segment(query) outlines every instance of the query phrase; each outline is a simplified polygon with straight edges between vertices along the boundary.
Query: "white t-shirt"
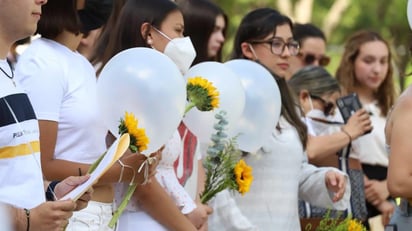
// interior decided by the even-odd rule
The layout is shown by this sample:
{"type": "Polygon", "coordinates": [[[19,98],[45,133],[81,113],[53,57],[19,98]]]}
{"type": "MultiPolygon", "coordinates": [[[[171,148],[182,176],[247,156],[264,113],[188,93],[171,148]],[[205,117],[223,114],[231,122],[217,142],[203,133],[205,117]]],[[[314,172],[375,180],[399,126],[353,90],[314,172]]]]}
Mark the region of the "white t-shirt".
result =
{"type": "MultiPolygon", "coordinates": [[[[14,86],[13,82],[4,74],[0,72],[0,189],[0,201],[18,207],[31,209],[45,201],[45,194],[41,169],[38,124],[33,109],[27,96],[19,87],[14,86]]],[[[6,60],[0,60],[0,67],[11,76],[11,72],[6,60]]]]}
{"type": "Polygon", "coordinates": [[[41,38],[32,42],[32,43],[21,56],[16,67],[16,79],[23,87],[27,92],[33,105],[34,109],[39,120],[48,120],[58,122],[58,129],[56,146],[55,151],[55,158],[76,162],[91,164],[106,150],[105,137],[107,130],[99,116],[96,91],[96,79],[93,67],[83,56],[54,41],[41,38]]]}
{"type": "Polygon", "coordinates": [[[368,104],[364,104],[363,106],[370,114],[370,119],[372,123],[373,129],[371,133],[362,136],[352,142],[352,144],[354,155],[358,156],[361,163],[386,167],[388,166],[388,161],[389,157],[385,147],[385,138],[384,129],[386,121],[386,117],[382,116],[379,108],[376,103],[372,103],[368,104]]]}

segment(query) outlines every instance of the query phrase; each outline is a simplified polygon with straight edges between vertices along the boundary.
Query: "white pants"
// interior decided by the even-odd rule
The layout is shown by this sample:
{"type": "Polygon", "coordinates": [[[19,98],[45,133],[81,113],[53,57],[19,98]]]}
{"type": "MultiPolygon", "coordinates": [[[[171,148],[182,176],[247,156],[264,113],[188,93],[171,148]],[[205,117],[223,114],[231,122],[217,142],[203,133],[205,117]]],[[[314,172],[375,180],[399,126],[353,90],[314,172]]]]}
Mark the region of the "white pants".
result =
{"type": "Polygon", "coordinates": [[[112,217],[113,209],[113,203],[105,203],[93,201],[89,201],[86,208],[79,211],[73,213],[73,216],[69,219],[69,223],[65,231],[114,231],[108,227],[109,222],[112,217]]]}

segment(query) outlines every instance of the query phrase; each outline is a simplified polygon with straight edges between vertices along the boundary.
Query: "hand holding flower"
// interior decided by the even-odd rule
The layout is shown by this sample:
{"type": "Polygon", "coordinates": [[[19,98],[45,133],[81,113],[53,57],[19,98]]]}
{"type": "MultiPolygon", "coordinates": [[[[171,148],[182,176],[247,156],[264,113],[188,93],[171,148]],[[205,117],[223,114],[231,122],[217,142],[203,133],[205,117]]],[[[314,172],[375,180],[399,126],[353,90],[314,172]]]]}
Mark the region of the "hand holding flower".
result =
{"type": "Polygon", "coordinates": [[[213,211],[213,209],[209,206],[205,204],[200,203],[196,203],[196,207],[197,206],[191,213],[185,215],[187,216],[187,217],[196,228],[199,229],[207,223],[208,219],[208,215],[210,215],[213,211]]]}
{"type": "MultiPolygon", "coordinates": [[[[140,154],[142,151],[146,150],[149,142],[149,138],[147,137],[144,128],[138,128],[138,121],[132,113],[125,112],[125,117],[120,120],[119,130],[119,134],[129,133],[130,137],[130,143],[129,150],[134,153],[138,152],[137,156],[142,157],[142,155],[145,159],[141,164],[137,171],[129,165],[125,165],[122,160],[118,163],[124,168],[131,168],[136,175],[141,176],[143,173],[143,180],[141,184],[147,184],[150,178],[150,174],[155,170],[150,171],[150,166],[155,163],[157,158],[156,155],[147,157],[140,154]]],[[[111,228],[113,228],[117,222],[117,221],[130,200],[138,184],[135,181],[135,177],[133,176],[126,193],[125,196],[118,207],[108,225],[111,228]]]]}
{"type": "Polygon", "coordinates": [[[345,192],[346,179],[344,175],[336,171],[331,170],[327,172],[325,176],[325,183],[328,190],[334,192],[333,202],[336,202],[340,200],[343,196],[345,192]]]}

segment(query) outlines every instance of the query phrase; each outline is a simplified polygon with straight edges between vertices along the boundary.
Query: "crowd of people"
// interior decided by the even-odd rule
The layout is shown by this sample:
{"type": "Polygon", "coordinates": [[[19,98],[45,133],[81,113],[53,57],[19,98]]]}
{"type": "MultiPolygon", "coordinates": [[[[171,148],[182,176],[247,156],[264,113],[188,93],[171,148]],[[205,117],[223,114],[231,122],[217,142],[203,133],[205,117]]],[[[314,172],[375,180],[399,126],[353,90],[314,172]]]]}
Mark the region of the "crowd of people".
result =
{"type": "Polygon", "coordinates": [[[128,151],[87,191],[77,200],[58,200],[90,177],[85,172],[114,141],[115,137],[105,126],[98,110],[97,81],[102,70],[112,57],[128,48],[143,47],[159,51],[171,59],[183,75],[194,65],[207,61],[223,62],[222,50],[226,39],[229,16],[212,0],[0,0],[0,144],[0,212],[11,214],[4,222],[8,221],[12,230],[71,230],[75,231],[130,230],[219,230],[226,231],[287,230],[294,231],[303,229],[309,224],[315,228],[326,215],[339,219],[351,216],[370,228],[370,219],[378,216],[379,226],[395,225],[401,230],[407,230],[412,221],[411,143],[408,139],[412,95],[410,87],[398,97],[394,78],[393,59],[389,42],[376,32],[368,30],[357,31],[348,37],[335,75],[325,69],[331,59],[327,54],[327,38],[316,25],[293,23],[290,18],[273,8],[257,8],[245,14],[236,30],[230,59],[244,59],[258,63],[271,74],[281,93],[281,111],[279,121],[256,154],[242,153],[253,170],[254,180],[249,192],[243,196],[234,196],[224,189],[208,204],[203,204],[199,196],[205,187],[205,172],[202,161],[208,155],[196,137],[182,121],[170,139],[158,150],[150,155],[157,161],[149,169],[150,182],[143,184],[148,176],[137,170],[146,160],[146,156],[128,151]],[[116,226],[111,229],[108,224],[132,180],[138,186],[116,226]],[[363,106],[345,117],[338,102],[347,95],[358,101],[363,106]],[[23,42],[29,45],[22,54],[16,55],[15,46],[23,42]],[[30,39],[33,34],[39,38],[30,39]]]}

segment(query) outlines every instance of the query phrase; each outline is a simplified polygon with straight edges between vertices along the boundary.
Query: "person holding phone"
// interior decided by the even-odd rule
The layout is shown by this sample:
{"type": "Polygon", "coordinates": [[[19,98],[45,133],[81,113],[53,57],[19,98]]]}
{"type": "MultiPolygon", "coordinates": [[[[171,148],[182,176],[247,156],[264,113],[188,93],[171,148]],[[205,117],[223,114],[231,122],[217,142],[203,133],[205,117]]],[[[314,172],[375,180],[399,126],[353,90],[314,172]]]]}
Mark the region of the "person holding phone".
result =
{"type": "MultiPolygon", "coordinates": [[[[386,180],[387,175],[388,157],[385,147],[384,127],[388,113],[394,102],[397,95],[393,79],[392,56],[390,51],[388,42],[381,37],[378,33],[366,30],[362,30],[352,34],[346,42],[344,52],[339,66],[336,73],[336,77],[343,89],[343,95],[354,93],[357,94],[364,109],[369,112],[372,123],[373,129],[370,133],[363,136],[352,143],[352,155],[356,156],[360,159],[365,176],[365,193],[368,212],[368,218],[374,217],[381,214],[383,225],[387,224],[394,209],[394,203],[391,202],[386,180]]],[[[369,227],[368,222],[365,222],[365,226],[369,227]]]]}
{"type": "MultiPolygon", "coordinates": [[[[328,212],[331,212],[330,216],[336,218],[343,218],[349,214],[354,218],[361,220],[366,219],[367,212],[365,204],[358,202],[365,200],[363,185],[363,175],[359,160],[349,155],[351,142],[361,136],[367,131],[371,129],[371,122],[367,113],[364,109],[354,112],[353,115],[349,114],[350,118],[346,123],[340,122],[334,120],[334,114],[341,95],[340,87],[335,78],[322,67],[318,66],[307,66],[296,72],[288,82],[288,84],[294,94],[295,101],[301,110],[302,116],[308,128],[308,135],[307,152],[310,163],[319,166],[323,166],[336,167],[348,174],[351,186],[351,193],[350,206],[345,213],[318,207],[304,201],[300,201],[299,206],[299,211],[303,230],[309,222],[315,227],[328,212]]],[[[357,98],[348,98],[345,102],[351,101],[357,98]]]]}

